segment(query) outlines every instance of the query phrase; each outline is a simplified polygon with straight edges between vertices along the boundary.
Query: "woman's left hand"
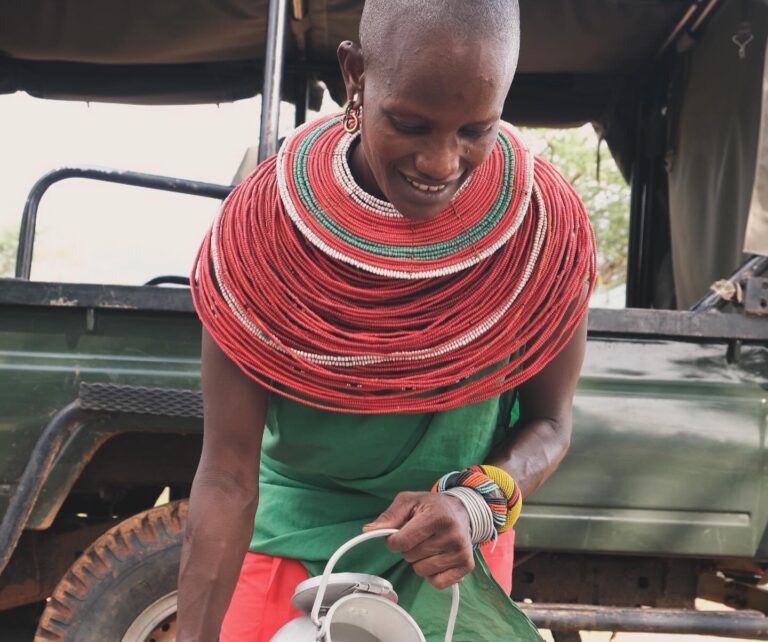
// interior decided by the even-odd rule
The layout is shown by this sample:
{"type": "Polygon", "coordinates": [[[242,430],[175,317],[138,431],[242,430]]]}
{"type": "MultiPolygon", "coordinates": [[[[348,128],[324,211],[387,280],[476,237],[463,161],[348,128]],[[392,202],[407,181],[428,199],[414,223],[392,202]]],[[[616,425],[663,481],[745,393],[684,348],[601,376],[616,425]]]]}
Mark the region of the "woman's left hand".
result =
{"type": "Polygon", "coordinates": [[[391,505],[373,522],[363,527],[365,532],[385,528],[399,528],[399,532],[388,537],[387,544],[392,551],[398,552],[412,565],[414,572],[440,590],[456,583],[473,570],[475,565],[471,540],[469,517],[460,500],[449,495],[426,492],[402,492],[397,495],[391,505]]]}

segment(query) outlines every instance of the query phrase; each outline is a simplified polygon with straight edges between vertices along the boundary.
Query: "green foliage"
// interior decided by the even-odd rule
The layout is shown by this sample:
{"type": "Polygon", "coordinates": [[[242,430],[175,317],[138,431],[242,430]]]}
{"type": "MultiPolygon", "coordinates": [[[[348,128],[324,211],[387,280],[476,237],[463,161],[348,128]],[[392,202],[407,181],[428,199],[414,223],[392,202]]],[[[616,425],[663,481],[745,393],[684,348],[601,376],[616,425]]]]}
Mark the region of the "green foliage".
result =
{"type": "Polygon", "coordinates": [[[14,273],[17,247],[17,232],[13,229],[9,228],[4,230],[0,230],[0,277],[12,277],[14,273]]]}
{"type": "Polygon", "coordinates": [[[598,138],[590,126],[577,129],[525,129],[526,134],[534,143],[534,150],[560,170],[575,188],[583,200],[596,234],[598,251],[598,287],[609,289],[623,284],[626,279],[629,223],[629,188],[604,143],[600,147],[600,169],[598,178],[597,148],[598,138]]]}

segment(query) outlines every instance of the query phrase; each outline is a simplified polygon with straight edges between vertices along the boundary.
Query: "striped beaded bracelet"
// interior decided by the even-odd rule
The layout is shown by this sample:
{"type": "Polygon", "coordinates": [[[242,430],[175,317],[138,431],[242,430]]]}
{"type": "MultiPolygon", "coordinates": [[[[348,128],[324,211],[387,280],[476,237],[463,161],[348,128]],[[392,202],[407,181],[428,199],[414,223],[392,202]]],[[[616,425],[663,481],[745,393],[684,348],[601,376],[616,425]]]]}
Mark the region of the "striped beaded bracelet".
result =
{"type": "Polygon", "coordinates": [[[462,471],[454,471],[445,475],[436,482],[432,488],[432,492],[445,492],[450,489],[460,487],[472,489],[481,495],[487,504],[493,516],[493,524],[497,533],[501,534],[512,528],[518,519],[522,508],[522,498],[520,490],[512,477],[502,469],[492,465],[474,465],[462,471]]]}

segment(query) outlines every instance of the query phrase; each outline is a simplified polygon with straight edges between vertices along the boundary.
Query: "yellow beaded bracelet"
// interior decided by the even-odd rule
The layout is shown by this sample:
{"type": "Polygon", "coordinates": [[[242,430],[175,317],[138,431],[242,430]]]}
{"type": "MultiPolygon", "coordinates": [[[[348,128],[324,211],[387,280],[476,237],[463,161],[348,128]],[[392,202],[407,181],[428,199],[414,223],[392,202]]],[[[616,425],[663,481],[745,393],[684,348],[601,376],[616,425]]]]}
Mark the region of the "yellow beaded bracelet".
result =
{"type": "Polygon", "coordinates": [[[509,530],[513,527],[518,520],[522,509],[522,495],[519,488],[510,474],[496,466],[484,464],[480,466],[484,474],[495,482],[507,498],[507,519],[505,525],[499,531],[500,534],[509,530]]]}

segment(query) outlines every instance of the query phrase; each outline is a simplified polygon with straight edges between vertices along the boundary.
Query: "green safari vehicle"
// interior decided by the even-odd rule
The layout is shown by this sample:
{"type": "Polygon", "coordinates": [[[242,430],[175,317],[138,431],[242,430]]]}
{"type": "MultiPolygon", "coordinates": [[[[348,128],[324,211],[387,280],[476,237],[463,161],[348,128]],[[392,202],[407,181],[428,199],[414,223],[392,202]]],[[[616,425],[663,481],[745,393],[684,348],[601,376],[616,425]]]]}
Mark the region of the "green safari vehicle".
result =
{"type": "MultiPolygon", "coordinates": [[[[587,354],[577,395],[572,447],[556,474],[528,501],[519,524],[513,594],[540,627],[551,629],[559,642],[575,641],[586,630],[673,632],[768,640],[768,249],[768,5],[760,0],[521,0],[523,44],[519,70],[505,107],[505,119],[520,125],[562,127],[593,123],[631,185],[626,310],[592,309],[587,354]],[[697,597],[737,609],[725,612],[696,610],[697,597]]],[[[76,177],[222,200],[232,187],[119,170],[70,167],[48,173],[33,187],[23,213],[15,277],[0,280],[0,640],[157,642],[175,639],[176,578],[188,495],[201,446],[200,328],[182,275],[161,275],[147,283],[130,286],[30,281],[38,205],[50,185],[76,177]]],[[[335,62],[335,44],[356,34],[362,1],[270,0],[69,1],[11,0],[0,4],[0,93],[23,91],[40,98],[150,104],[217,103],[263,94],[258,157],[275,153],[280,99],[296,104],[297,124],[318,101],[320,81],[337,101],[344,97],[335,62]]]]}

